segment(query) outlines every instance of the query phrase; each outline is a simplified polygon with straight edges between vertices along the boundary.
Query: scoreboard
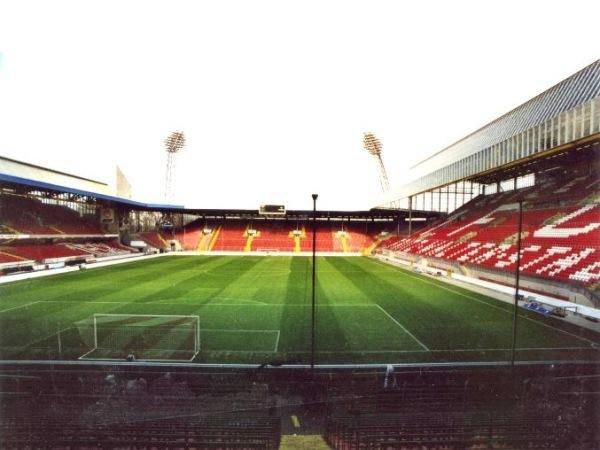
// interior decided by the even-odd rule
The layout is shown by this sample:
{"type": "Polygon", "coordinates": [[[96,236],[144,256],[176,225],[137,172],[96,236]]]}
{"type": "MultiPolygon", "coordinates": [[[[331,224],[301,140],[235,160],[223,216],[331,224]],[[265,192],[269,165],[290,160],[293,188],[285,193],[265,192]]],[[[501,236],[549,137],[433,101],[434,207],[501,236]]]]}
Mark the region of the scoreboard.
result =
{"type": "Polygon", "coordinates": [[[271,215],[282,216],[286,214],[286,209],[284,205],[270,205],[266,204],[268,205],[261,205],[259,208],[259,214],[264,215],[271,215]]]}

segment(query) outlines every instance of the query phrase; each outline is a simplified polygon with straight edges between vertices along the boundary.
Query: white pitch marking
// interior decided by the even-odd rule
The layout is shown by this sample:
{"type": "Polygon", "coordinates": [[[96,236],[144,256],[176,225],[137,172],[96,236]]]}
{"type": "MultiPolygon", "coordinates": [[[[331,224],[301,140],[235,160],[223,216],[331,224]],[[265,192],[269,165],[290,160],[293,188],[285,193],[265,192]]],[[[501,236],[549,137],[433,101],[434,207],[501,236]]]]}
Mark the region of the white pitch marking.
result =
{"type": "Polygon", "coordinates": [[[431,350],[422,342],[417,338],[407,329],[384,309],[380,306],[380,305],[376,304],[374,305],[379,309],[389,318],[408,334],[411,337],[422,347],[426,350],[429,351],[431,350]]]}
{"type": "Polygon", "coordinates": [[[172,315],[148,314],[126,313],[94,313],[93,316],[118,317],[130,318],[135,317],[163,318],[165,317],[170,318],[190,318],[199,319],[199,315],[172,315]]]}
{"type": "MultiPolygon", "coordinates": [[[[253,303],[186,303],[185,299],[180,302],[175,302],[168,300],[156,300],[148,303],[144,303],[144,305],[167,305],[190,306],[259,306],[282,307],[310,307],[310,304],[299,304],[271,303],[267,303],[246,299],[234,299],[238,301],[242,301],[255,302],[253,303]]],[[[64,303],[80,305],[83,304],[128,304],[133,306],[140,305],[139,303],[122,301],[88,301],[78,302],[54,300],[41,300],[33,303],[64,303]]],[[[317,305],[318,308],[349,307],[353,307],[357,308],[361,307],[366,308],[378,307],[374,304],[335,304],[333,305],[317,305]]]]}
{"type": "MultiPolygon", "coordinates": [[[[197,356],[197,352],[189,359],[155,359],[151,358],[147,359],[144,358],[136,359],[136,362],[190,362],[197,356]]],[[[96,361],[125,361],[125,358],[111,358],[89,357],[84,357],[85,355],[78,358],[79,360],[96,361]]]]}
{"type": "Polygon", "coordinates": [[[266,330],[244,329],[209,329],[205,328],[200,330],[202,331],[219,332],[246,332],[265,333],[277,333],[280,331],[278,330],[266,330]]]}
{"type": "MultiPolygon", "coordinates": [[[[97,348],[94,348],[92,349],[79,357],[78,356],[78,360],[86,359],[87,356],[97,350],[97,348]]],[[[91,359],[95,359],[93,358],[88,358],[91,359]]]]}
{"type": "Polygon", "coordinates": [[[23,346],[21,347],[25,348],[29,347],[38,342],[46,340],[63,332],[73,328],[73,326],[70,326],[63,328],[52,333],[46,336],[29,342],[23,346]]]}
{"type": "MultiPolygon", "coordinates": [[[[429,350],[425,351],[421,350],[353,350],[345,351],[327,350],[317,351],[317,353],[330,353],[334,354],[338,353],[342,354],[347,353],[382,354],[389,353],[424,353],[428,352],[433,353],[458,353],[481,352],[504,351],[509,351],[512,349],[496,348],[487,348],[483,349],[469,349],[429,350]]],[[[517,348],[516,351],[545,351],[568,350],[593,350],[589,347],[557,347],[555,348],[517,348]]],[[[301,353],[307,353],[309,352],[292,351],[290,352],[301,353]]]]}
{"type": "Polygon", "coordinates": [[[1,309],[0,313],[2,313],[18,309],[23,308],[25,308],[32,305],[43,302],[44,301],[34,301],[36,302],[31,302],[26,304],[20,305],[2,310],[1,309]]]}
{"type": "Polygon", "coordinates": [[[238,299],[230,297],[215,297],[214,300],[222,300],[226,301],[228,300],[241,301],[250,302],[254,304],[263,305],[270,305],[267,303],[255,300],[249,299],[238,299]]]}
{"type": "Polygon", "coordinates": [[[277,339],[276,337],[274,352],[276,353],[278,350],[279,343],[280,337],[280,330],[277,330],[277,339]]]}
{"type": "MultiPolygon", "coordinates": [[[[468,295],[441,285],[434,283],[428,280],[416,277],[409,273],[403,268],[398,269],[402,269],[406,276],[413,278],[438,287],[461,296],[483,304],[488,306],[502,311],[509,314],[513,314],[513,312],[500,307],[478,299],[474,297],[468,295]]],[[[533,319],[519,314],[519,317],[537,324],[543,326],[547,327],[579,339],[595,345],[600,345],[599,343],[592,341],[588,339],[569,332],[553,326],[533,319]]]]}
{"type": "MultiPolygon", "coordinates": [[[[211,332],[218,332],[233,333],[237,332],[256,333],[276,333],[275,344],[274,349],[271,353],[275,353],[278,351],[278,347],[280,338],[280,330],[264,330],[242,329],[204,329],[200,331],[211,332]]],[[[227,351],[235,351],[233,350],[224,350],[227,351]]],[[[253,352],[248,352],[251,353],[253,352]]]]}

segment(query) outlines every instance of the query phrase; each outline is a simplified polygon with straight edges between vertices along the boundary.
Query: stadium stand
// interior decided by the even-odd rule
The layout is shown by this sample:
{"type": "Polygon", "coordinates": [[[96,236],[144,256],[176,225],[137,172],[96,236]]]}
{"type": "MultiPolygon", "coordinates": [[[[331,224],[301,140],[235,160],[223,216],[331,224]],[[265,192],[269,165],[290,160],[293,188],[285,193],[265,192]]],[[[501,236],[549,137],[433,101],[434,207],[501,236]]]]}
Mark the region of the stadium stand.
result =
{"type": "MultiPolygon", "coordinates": [[[[33,260],[29,260],[26,258],[20,257],[0,250],[0,267],[4,266],[5,267],[10,267],[13,265],[20,265],[26,262],[33,262],[33,260]]],[[[9,250],[11,249],[6,249],[9,250]]]]}
{"type": "Polygon", "coordinates": [[[163,236],[158,232],[143,232],[138,234],[139,239],[143,241],[149,246],[160,250],[167,249],[168,245],[166,241],[164,236],[163,236]]]}
{"type": "Polygon", "coordinates": [[[532,187],[478,197],[457,210],[444,221],[415,234],[409,238],[389,240],[383,247],[394,251],[429,257],[440,258],[464,264],[471,264],[504,271],[514,271],[517,258],[516,249],[518,210],[518,201],[523,200],[523,223],[521,261],[521,272],[531,276],[548,278],[563,282],[594,283],[600,280],[600,274],[597,256],[600,249],[600,194],[595,174],[586,172],[585,168],[580,168],[569,182],[563,184],[559,178],[542,179],[539,183],[532,187]]]}
{"type": "Polygon", "coordinates": [[[247,224],[233,223],[229,223],[225,222],[216,230],[217,236],[216,241],[212,250],[229,251],[243,251],[247,240],[244,235],[247,228],[247,224]]]}
{"type": "Polygon", "coordinates": [[[556,426],[553,421],[546,418],[535,418],[514,416],[489,416],[478,413],[466,414],[461,412],[457,414],[446,413],[440,414],[431,413],[424,415],[396,415],[385,417],[340,418],[329,420],[327,427],[327,440],[333,449],[372,448],[442,448],[472,448],[492,446],[499,448],[565,448],[571,434],[571,426],[562,423],[556,426]]]}
{"type": "Polygon", "coordinates": [[[280,438],[278,419],[266,417],[237,419],[227,418],[207,418],[199,420],[185,420],[152,421],[114,426],[93,426],[66,424],[61,421],[41,421],[33,428],[20,425],[4,428],[0,442],[1,448],[33,448],[41,446],[48,448],[81,448],[91,446],[98,448],[129,448],[133,446],[137,448],[178,448],[201,449],[207,448],[238,449],[277,449],[280,438]]]}
{"type": "Polygon", "coordinates": [[[93,255],[86,250],[69,247],[67,244],[34,244],[32,245],[15,245],[8,247],[1,247],[0,251],[22,258],[29,259],[44,263],[49,263],[61,261],[84,259],[93,255]]]}
{"type": "Polygon", "coordinates": [[[85,251],[92,254],[97,257],[103,257],[125,255],[132,253],[132,249],[117,242],[109,242],[72,242],[63,244],[67,247],[72,249],[85,251]]]}
{"type": "Polygon", "coordinates": [[[254,249],[258,249],[270,251],[294,251],[294,243],[293,236],[290,235],[289,224],[272,221],[258,223],[254,226],[260,234],[254,239],[254,249]]]}
{"type": "Polygon", "coordinates": [[[278,449],[282,433],[288,432],[290,406],[305,421],[312,422],[308,429],[315,434],[322,434],[332,449],[388,448],[411,450],[482,448],[539,449],[598,449],[600,436],[590,422],[597,413],[594,392],[597,387],[597,373],[590,369],[573,376],[566,367],[548,369],[531,367],[521,370],[515,378],[485,370],[406,370],[390,376],[388,388],[381,388],[381,374],[365,373],[355,375],[324,373],[305,384],[300,377],[285,381],[280,375],[265,373],[249,381],[239,374],[186,372],[146,373],[142,379],[137,368],[111,373],[104,370],[81,372],[62,371],[60,377],[39,371],[27,377],[6,375],[4,382],[4,395],[0,396],[0,449],[59,448],[107,448],[278,449]],[[297,395],[290,405],[279,403],[292,392],[297,395]]]}
{"type": "Polygon", "coordinates": [[[280,418],[268,413],[272,401],[264,384],[194,384],[192,379],[189,383],[167,373],[160,376],[150,376],[148,380],[129,376],[111,375],[102,377],[86,375],[76,376],[65,374],[53,389],[35,388],[37,393],[23,392],[23,382],[16,387],[20,392],[10,396],[0,395],[0,412],[2,419],[0,426],[0,449],[19,449],[43,447],[52,449],[65,448],[154,448],[158,449],[177,448],[200,449],[278,449],[280,440],[280,418]],[[232,403],[237,406],[232,412],[232,403]]]}
{"type": "MultiPolygon", "coordinates": [[[[238,222],[223,221],[219,226],[217,238],[213,250],[244,251],[248,242],[247,229],[254,229],[256,234],[251,241],[251,250],[280,251],[312,251],[312,225],[310,221],[303,222],[298,229],[300,245],[297,249],[294,237],[295,226],[288,222],[265,221],[242,225],[238,222]]],[[[358,229],[361,227],[353,227],[351,231],[342,229],[340,225],[333,225],[326,223],[317,223],[317,238],[316,243],[318,251],[327,252],[360,252],[372,245],[376,240],[375,232],[368,234],[358,229]]],[[[185,248],[192,249],[193,245],[186,244],[185,248]]],[[[194,243],[196,238],[190,238],[194,243]]],[[[182,232],[178,236],[182,237],[182,232]]]]}
{"type": "Polygon", "coordinates": [[[393,380],[394,387],[379,391],[365,386],[341,389],[337,387],[328,391],[329,409],[325,429],[326,442],[334,449],[383,448],[414,449],[479,448],[551,448],[564,449],[595,448],[599,438],[596,432],[584,426],[593,403],[581,396],[570,405],[565,401],[567,392],[583,391],[594,387],[583,388],[567,382],[561,387],[559,382],[550,379],[533,381],[527,378],[518,389],[506,379],[493,382],[489,379],[463,381],[451,374],[445,380],[426,377],[420,380],[408,374],[403,374],[404,381],[393,380]]]}
{"type": "Polygon", "coordinates": [[[71,235],[104,235],[103,231],[93,220],[80,217],[78,213],[64,206],[43,203],[39,200],[31,197],[9,195],[1,195],[0,200],[0,213],[3,229],[10,231],[15,234],[48,235],[66,234],[71,235]]]}
{"type": "MultiPolygon", "coordinates": [[[[168,249],[167,241],[174,239],[180,243],[182,249],[196,251],[234,251],[239,252],[250,251],[289,252],[312,251],[312,224],[309,219],[292,221],[282,220],[257,220],[250,222],[223,219],[219,221],[209,222],[199,219],[175,230],[173,235],[168,235],[158,232],[144,232],[137,235],[152,248],[168,249]],[[247,230],[254,230],[256,234],[249,235],[247,230]]],[[[371,223],[351,224],[347,226],[339,223],[320,223],[317,229],[317,251],[354,252],[362,252],[371,251],[384,240],[378,237],[383,230],[389,233],[390,225],[375,225],[371,223]]]]}
{"type": "Polygon", "coordinates": [[[348,234],[348,251],[353,252],[362,252],[364,251],[375,243],[378,231],[372,230],[368,233],[364,226],[356,225],[350,225],[345,228],[348,234]]]}
{"type": "Polygon", "coordinates": [[[0,245],[0,269],[6,269],[30,266],[35,263],[41,264],[66,263],[89,261],[96,258],[102,258],[127,255],[131,254],[134,250],[117,242],[106,241],[98,242],[80,241],[56,243],[43,243],[32,241],[28,241],[28,243],[12,243],[9,245],[0,245]]]}
{"type": "Polygon", "coordinates": [[[200,242],[203,236],[203,232],[204,226],[198,221],[194,221],[175,233],[175,237],[180,243],[181,247],[185,250],[200,250],[199,248],[200,242]]]}
{"type": "MultiPolygon", "coordinates": [[[[317,223],[316,232],[316,245],[317,251],[322,251],[327,252],[336,251],[335,244],[335,232],[331,225],[317,223]]],[[[306,239],[301,240],[301,247],[302,251],[312,251],[313,234],[312,229],[312,223],[305,228],[306,239]]],[[[341,251],[341,247],[338,247],[337,251],[341,251]]]]}

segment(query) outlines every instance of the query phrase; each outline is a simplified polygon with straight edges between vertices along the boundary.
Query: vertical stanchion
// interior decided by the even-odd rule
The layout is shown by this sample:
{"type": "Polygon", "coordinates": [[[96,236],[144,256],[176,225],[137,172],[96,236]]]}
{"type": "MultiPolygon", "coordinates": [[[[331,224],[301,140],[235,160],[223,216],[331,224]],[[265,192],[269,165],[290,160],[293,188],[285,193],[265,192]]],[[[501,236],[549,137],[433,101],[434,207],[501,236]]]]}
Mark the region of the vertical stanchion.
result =
{"type": "Polygon", "coordinates": [[[58,351],[58,355],[59,359],[62,359],[62,345],[61,336],[61,332],[60,327],[57,332],[57,339],[58,351]]]}
{"type": "Polygon", "coordinates": [[[408,237],[411,237],[412,231],[412,196],[409,196],[408,199],[408,225],[408,237]]]}
{"type": "Polygon", "coordinates": [[[519,204],[518,221],[517,248],[517,255],[515,273],[515,285],[514,308],[512,331],[511,360],[511,371],[514,371],[515,357],[516,348],[517,330],[518,307],[519,293],[520,271],[521,242],[523,214],[522,212],[523,202],[521,198],[518,203],[519,204]]]}
{"type": "Polygon", "coordinates": [[[312,194],[313,204],[313,212],[312,229],[313,233],[312,246],[312,291],[311,314],[311,370],[314,371],[315,359],[315,332],[316,310],[315,298],[316,282],[316,201],[318,197],[318,194],[312,194]]]}

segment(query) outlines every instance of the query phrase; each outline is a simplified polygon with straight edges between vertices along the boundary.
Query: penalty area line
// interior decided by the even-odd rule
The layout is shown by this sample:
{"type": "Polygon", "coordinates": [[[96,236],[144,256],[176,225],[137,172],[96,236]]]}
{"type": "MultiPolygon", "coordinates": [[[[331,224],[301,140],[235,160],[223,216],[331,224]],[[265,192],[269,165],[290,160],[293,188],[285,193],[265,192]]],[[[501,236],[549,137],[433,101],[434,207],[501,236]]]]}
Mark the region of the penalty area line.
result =
{"type": "MultiPolygon", "coordinates": [[[[492,352],[507,352],[512,350],[508,348],[485,348],[477,349],[468,349],[426,350],[351,350],[340,351],[332,350],[320,350],[316,353],[331,354],[378,354],[397,353],[401,354],[434,353],[469,353],[492,352]]],[[[589,347],[557,347],[555,348],[517,348],[516,351],[546,351],[569,350],[596,350],[589,347]]],[[[292,351],[290,352],[299,353],[310,353],[308,352],[292,351]]]]}
{"type": "Polygon", "coordinates": [[[28,307],[29,306],[39,303],[41,303],[44,301],[34,301],[36,302],[25,303],[27,304],[20,305],[2,310],[0,310],[0,314],[2,313],[28,307]]]}
{"type": "Polygon", "coordinates": [[[204,332],[229,332],[233,333],[237,332],[252,333],[277,333],[280,331],[276,329],[269,329],[265,330],[257,329],[212,329],[204,328],[199,331],[204,332]]]}
{"type": "MultiPolygon", "coordinates": [[[[479,299],[473,296],[469,295],[463,293],[437,283],[443,283],[441,282],[435,283],[423,278],[415,276],[406,269],[397,266],[398,269],[402,270],[405,275],[409,277],[437,287],[463,297],[501,311],[512,315],[514,312],[479,299]]],[[[534,319],[523,315],[519,313],[518,317],[529,321],[538,325],[546,327],[570,336],[597,346],[600,344],[584,337],[575,334],[546,323],[534,319]]],[[[498,302],[494,298],[491,299],[498,302]]]]}
{"type": "Polygon", "coordinates": [[[384,309],[380,306],[380,305],[376,304],[374,305],[382,312],[397,325],[407,334],[423,348],[427,351],[431,350],[422,342],[415,336],[405,327],[398,321],[393,317],[384,309]]]}
{"type": "MultiPolygon", "coordinates": [[[[311,304],[285,303],[268,303],[247,299],[236,299],[236,301],[244,301],[249,303],[190,303],[185,300],[178,302],[164,299],[166,300],[156,300],[143,304],[152,306],[163,305],[192,306],[211,307],[235,306],[278,307],[291,307],[310,308],[311,304]]],[[[46,303],[69,304],[77,305],[92,304],[119,305],[127,305],[138,306],[141,304],[134,301],[94,301],[96,300],[78,302],[74,301],[52,300],[42,300],[31,303],[46,303]]],[[[315,305],[319,308],[334,308],[338,307],[351,308],[371,308],[377,306],[373,304],[361,304],[345,303],[347,304],[315,305]]],[[[130,315],[138,315],[134,313],[127,313],[130,315]]],[[[226,298],[217,298],[217,300],[222,300],[226,298]]]]}
{"type": "Polygon", "coordinates": [[[277,330],[277,335],[275,343],[274,353],[276,353],[278,352],[278,348],[280,339],[280,330],[277,330]]]}

